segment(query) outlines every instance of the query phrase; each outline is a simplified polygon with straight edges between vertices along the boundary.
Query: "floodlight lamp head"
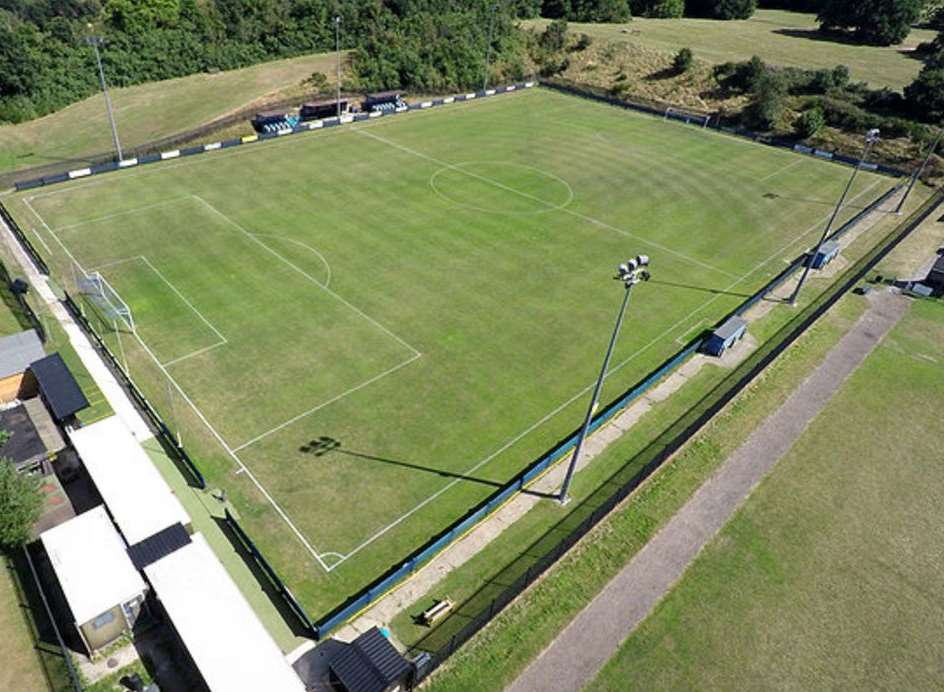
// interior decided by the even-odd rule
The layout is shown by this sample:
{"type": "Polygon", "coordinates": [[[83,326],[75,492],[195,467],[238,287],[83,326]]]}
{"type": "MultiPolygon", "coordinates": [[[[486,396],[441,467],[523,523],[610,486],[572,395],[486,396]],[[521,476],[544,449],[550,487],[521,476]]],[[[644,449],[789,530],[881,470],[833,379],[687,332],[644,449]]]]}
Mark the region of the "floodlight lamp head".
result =
{"type": "Polygon", "coordinates": [[[642,254],[636,257],[636,261],[639,267],[645,267],[649,265],[649,256],[642,254]]]}
{"type": "Polygon", "coordinates": [[[875,142],[879,141],[880,137],[880,131],[878,128],[874,128],[867,131],[866,136],[866,142],[870,144],[874,144],[875,142]]]}

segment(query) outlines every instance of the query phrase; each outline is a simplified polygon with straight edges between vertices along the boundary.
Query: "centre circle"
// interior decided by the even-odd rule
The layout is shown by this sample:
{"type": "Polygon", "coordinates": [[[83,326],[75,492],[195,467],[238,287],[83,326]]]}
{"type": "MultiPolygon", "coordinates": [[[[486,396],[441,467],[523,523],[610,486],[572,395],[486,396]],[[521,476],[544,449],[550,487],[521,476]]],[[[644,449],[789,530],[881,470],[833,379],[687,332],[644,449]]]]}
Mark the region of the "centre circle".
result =
{"type": "Polygon", "coordinates": [[[432,174],[428,183],[435,193],[452,204],[468,209],[490,213],[521,215],[541,214],[566,207],[573,200],[573,190],[567,182],[558,176],[528,165],[502,161],[471,161],[443,167],[432,174]]]}

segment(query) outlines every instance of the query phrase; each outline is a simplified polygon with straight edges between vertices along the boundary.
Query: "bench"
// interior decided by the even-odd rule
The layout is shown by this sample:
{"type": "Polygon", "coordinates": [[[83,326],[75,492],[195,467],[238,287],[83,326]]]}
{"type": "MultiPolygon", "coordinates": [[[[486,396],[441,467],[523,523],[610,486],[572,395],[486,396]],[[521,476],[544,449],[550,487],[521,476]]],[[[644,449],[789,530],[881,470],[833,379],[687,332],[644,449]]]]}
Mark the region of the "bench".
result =
{"type": "Polygon", "coordinates": [[[449,598],[439,600],[435,600],[433,605],[422,613],[420,617],[421,622],[427,626],[430,626],[443,617],[451,610],[454,604],[449,598]]]}

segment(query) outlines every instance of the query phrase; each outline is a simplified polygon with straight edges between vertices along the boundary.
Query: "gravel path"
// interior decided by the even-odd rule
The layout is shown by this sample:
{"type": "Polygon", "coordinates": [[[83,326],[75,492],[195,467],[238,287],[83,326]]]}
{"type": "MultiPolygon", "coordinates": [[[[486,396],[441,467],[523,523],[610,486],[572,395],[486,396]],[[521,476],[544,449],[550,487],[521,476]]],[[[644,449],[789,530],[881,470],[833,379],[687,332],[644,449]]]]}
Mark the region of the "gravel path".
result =
{"type": "Polygon", "coordinates": [[[907,309],[909,301],[896,294],[885,292],[873,296],[869,310],[830,352],[822,363],[770,417],[766,419],[660,531],[530,665],[508,689],[513,692],[561,692],[581,689],[616,652],[620,644],[645,618],[659,600],[665,596],[702,549],[725,524],[777,461],[782,458],[847,378],[899,320],[907,309]]]}

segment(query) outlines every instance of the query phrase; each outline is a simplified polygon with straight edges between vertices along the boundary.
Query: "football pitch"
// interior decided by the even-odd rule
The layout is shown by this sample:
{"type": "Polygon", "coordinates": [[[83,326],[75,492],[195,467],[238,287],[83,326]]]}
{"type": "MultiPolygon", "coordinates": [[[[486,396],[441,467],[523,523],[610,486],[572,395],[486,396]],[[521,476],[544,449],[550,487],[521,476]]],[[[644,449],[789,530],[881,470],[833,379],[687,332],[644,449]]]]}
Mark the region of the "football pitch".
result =
{"type": "MultiPolygon", "coordinates": [[[[108,330],[109,344],[203,469],[211,487],[223,489],[258,545],[313,617],[338,604],[475,505],[580,424],[620,300],[620,284],[611,280],[617,263],[642,252],[651,256],[653,281],[637,287],[604,391],[605,402],[627,389],[688,339],[726,314],[817,238],[849,173],[849,168],[538,88],[174,161],[13,196],[7,204],[70,289],[80,269],[99,272],[130,307],[136,329],[108,330]]],[[[846,218],[890,187],[889,179],[863,172],[850,195],[846,218]]]]}

